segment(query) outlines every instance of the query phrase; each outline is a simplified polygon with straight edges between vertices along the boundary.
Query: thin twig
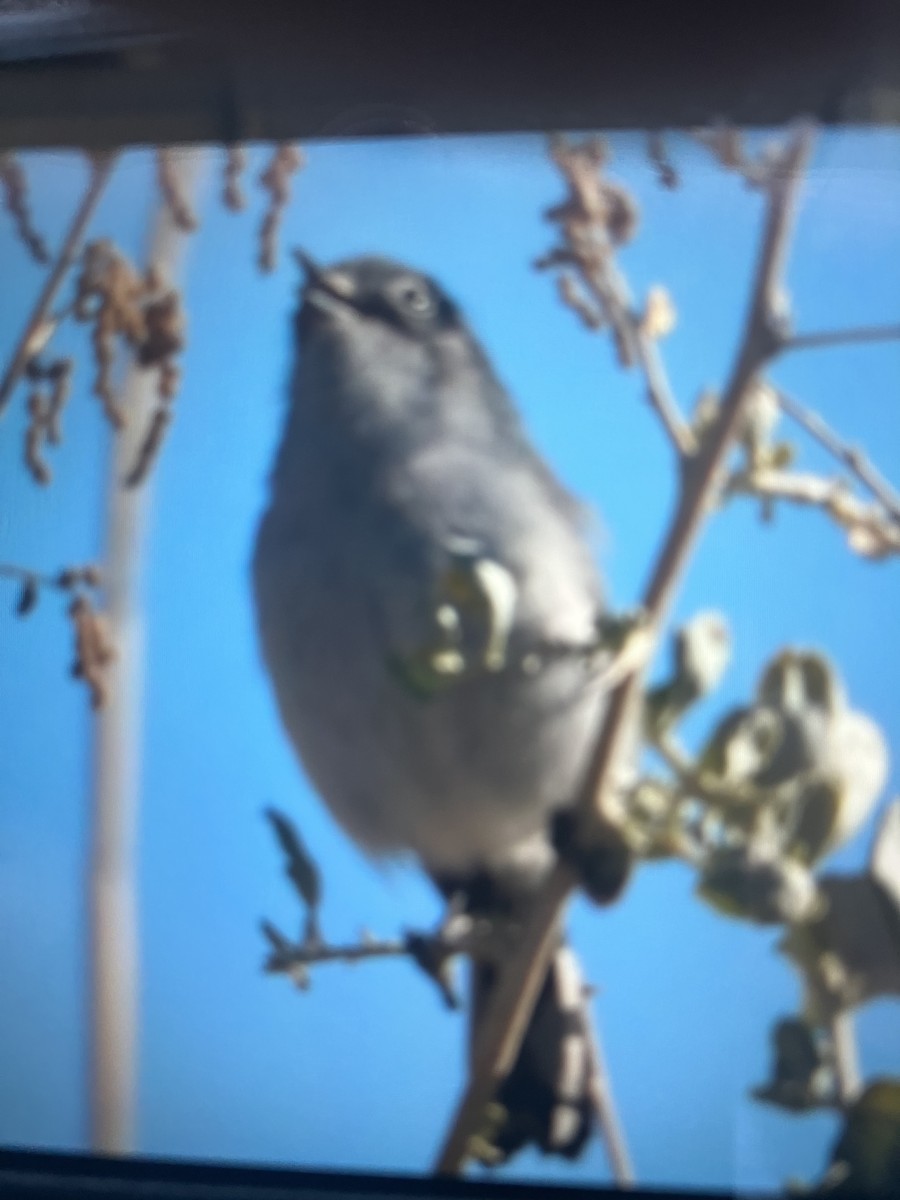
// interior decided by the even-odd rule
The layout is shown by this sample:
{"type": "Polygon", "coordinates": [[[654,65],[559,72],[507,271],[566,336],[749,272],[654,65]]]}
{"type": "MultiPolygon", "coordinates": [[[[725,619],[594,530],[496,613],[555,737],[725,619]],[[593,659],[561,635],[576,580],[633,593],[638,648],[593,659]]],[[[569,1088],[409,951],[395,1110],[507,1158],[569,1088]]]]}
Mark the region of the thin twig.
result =
{"type": "Polygon", "coordinates": [[[728,494],[746,494],[769,501],[779,500],[820,509],[846,530],[850,547],[863,557],[876,560],[900,553],[900,522],[877,503],[867,503],[854,495],[845,481],[811,474],[761,468],[755,470],[735,473],[728,481],[727,490],[728,494]]]}
{"type": "Polygon", "coordinates": [[[102,585],[99,568],[93,565],[67,568],[53,575],[10,563],[0,563],[0,578],[12,579],[23,583],[32,582],[38,586],[68,592],[79,586],[96,588],[102,585]]]}
{"type": "Polygon", "coordinates": [[[615,250],[632,236],[637,222],[637,209],[628,193],[603,175],[606,153],[604,143],[593,140],[572,148],[562,138],[552,143],[551,153],[571,189],[563,203],[550,209],[546,216],[560,228],[562,242],[534,264],[540,269],[572,266],[597,306],[596,312],[566,276],[560,281],[560,295],[589,327],[599,329],[609,324],[618,357],[623,368],[639,365],[645,377],[648,401],[659,418],[668,437],[681,457],[696,451],[696,441],[693,430],[680,413],[655,339],[660,335],[634,307],[626,280],[615,261],[615,250]]]}
{"type": "Polygon", "coordinates": [[[620,1187],[634,1186],[635,1174],[613,1096],[610,1079],[598,1034],[589,1021],[585,1032],[590,1051],[591,1071],[589,1090],[598,1125],[601,1132],[613,1175],[620,1187]]]}
{"type": "Polygon", "coordinates": [[[900,340],[900,323],[891,325],[859,327],[792,335],[785,342],[784,351],[812,349],[863,343],[873,343],[900,340]]]}
{"type": "MultiPolygon", "coordinates": [[[[658,630],[709,510],[726,456],[738,430],[752,382],[765,362],[777,352],[780,342],[776,330],[780,283],[791,231],[797,193],[812,147],[813,129],[803,123],[783,153],[779,171],[771,176],[767,219],[745,331],[716,420],[699,451],[683,471],[681,495],[643,601],[651,628],[658,630]]],[[[457,1174],[464,1163],[470,1139],[498,1085],[516,1057],[554,951],[564,908],[577,882],[572,867],[560,861],[542,887],[514,951],[505,962],[484,1013],[470,1078],[436,1162],[437,1173],[457,1174]]],[[[642,670],[637,670],[613,691],[592,759],[580,805],[603,820],[618,759],[641,697],[642,670]]]]}
{"type": "Polygon", "coordinates": [[[399,957],[409,957],[411,953],[407,939],[362,939],[358,942],[345,945],[337,945],[319,941],[311,941],[294,943],[283,937],[269,921],[262,921],[261,930],[273,948],[263,968],[268,973],[290,973],[298,967],[306,967],[329,962],[353,963],[372,958],[399,957]]]}
{"type": "Polygon", "coordinates": [[[92,176],[85,194],[75,214],[59,254],[30,315],[0,383],[0,417],[7,406],[13,390],[23,373],[30,359],[43,345],[45,328],[51,320],[49,310],[69,270],[78,258],[85,230],[94,212],[115,164],[118,155],[112,153],[93,159],[92,176]]]}
{"type": "Polygon", "coordinates": [[[857,478],[896,519],[900,521],[900,496],[867,458],[862,451],[849,445],[833,431],[819,414],[810,410],[779,389],[777,393],[779,405],[784,412],[800,425],[823,447],[851,471],[857,478]]]}
{"type": "Polygon", "coordinates": [[[491,940],[492,926],[451,909],[437,930],[425,933],[409,931],[400,938],[377,939],[362,933],[358,942],[342,945],[329,944],[321,936],[317,920],[306,922],[306,931],[302,940],[295,942],[285,937],[271,922],[264,920],[260,926],[271,948],[263,968],[267,973],[285,974],[304,990],[309,986],[309,968],[329,962],[355,963],[374,958],[407,958],[416,964],[436,985],[448,1008],[459,1009],[460,1002],[453,985],[452,964],[459,955],[468,955],[475,959],[482,957],[491,940]]]}
{"type": "Polygon", "coordinates": [[[696,450],[695,437],[681,414],[673,393],[656,339],[642,331],[640,316],[633,311],[630,294],[624,277],[611,260],[605,264],[604,274],[608,278],[601,283],[595,272],[579,264],[581,277],[585,285],[599,302],[602,311],[609,311],[612,324],[619,329],[628,329],[632,350],[645,377],[648,401],[660,420],[669,439],[681,455],[688,455],[696,450]]]}

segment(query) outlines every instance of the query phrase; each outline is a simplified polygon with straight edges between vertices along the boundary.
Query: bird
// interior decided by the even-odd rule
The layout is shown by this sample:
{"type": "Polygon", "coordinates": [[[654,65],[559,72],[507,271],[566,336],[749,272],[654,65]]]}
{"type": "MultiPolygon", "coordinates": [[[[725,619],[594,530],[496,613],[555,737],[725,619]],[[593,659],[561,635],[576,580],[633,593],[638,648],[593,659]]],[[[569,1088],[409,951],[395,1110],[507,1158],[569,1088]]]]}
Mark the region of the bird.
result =
{"type": "MultiPolygon", "coordinates": [[[[515,921],[551,870],[558,854],[551,831],[554,815],[571,810],[584,779],[606,701],[593,655],[605,600],[586,507],[563,485],[531,440],[518,411],[457,302],[431,277],[402,263],[369,254],[324,266],[298,250],[303,276],[296,315],[287,409],[253,553],[252,572],[259,641],[283,726],[313,787],[350,838],[373,860],[414,859],[448,900],[462,897],[469,911],[515,921]]],[[[491,1151],[502,1161],[527,1143],[569,1158],[580,1153],[592,1131],[590,1013],[578,960],[561,938],[517,1060],[496,1098],[505,1115],[491,1151]]],[[[480,960],[473,968],[473,1038],[499,963],[480,960]]]]}

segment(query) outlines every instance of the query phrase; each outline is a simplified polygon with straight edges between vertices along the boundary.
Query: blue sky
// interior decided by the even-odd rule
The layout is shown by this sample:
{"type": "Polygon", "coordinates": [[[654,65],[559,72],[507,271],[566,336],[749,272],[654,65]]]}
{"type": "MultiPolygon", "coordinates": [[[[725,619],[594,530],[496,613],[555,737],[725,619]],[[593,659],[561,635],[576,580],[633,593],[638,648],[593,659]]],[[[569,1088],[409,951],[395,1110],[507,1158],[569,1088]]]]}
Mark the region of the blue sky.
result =
{"type": "MultiPolygon", "coordinates": [[[[292,930],[299,916],[260,810],[271,803],[294,813],[325,873],[325,932],[334,940],[430,924],[439,911],[429,888],[411,868],[372,866],[350,845],[309,791],[282,736],[255,644],[246,568],[282,411],[296,273],[286,253],[275,276],[261,277],[254,266],[262,197],[237,216],[218,203],[220,157],[212,151],[199,232],[191,245],[187,285],[190,337],[176,419],[153,481],[145,570],[146,660],[140,814],[141,1035],[137,1150],[147,1154],[398,1171],[427,1169],[461,1086],[462,1019],[444,1012],[432,988],[403,962],[320,969],[308,995],[261,973],[260,916],[292,930]]],[[[600,512],[598,556],[616,606],[637,601],[673,498],[672,461],[634,377],[617,370],[608,342],[585,332],[531,265],[552,235],[539,214],[561,191],[538,137],[315,144],[296,183],[282,238],[325,260],[359,252],[388,253],[435,274],[463,305],[539,444],[566,481],[600,512]]],[[[642,1183],[756,1188],[819,1171],[835,1128],[829,1116],[788,1118],[745,1097],[768,1070],[768,1027],[798,1004],[796,979],[772,950],[774,935],[718,917],[693,898],[691,874],[676,864],[643,868],[620,905],[602,913],[576,902],[570,928],[591,979],[620,1111],[642,1183]]],[[[25,624],[0,614],[0,1144],[85,1147],[84,877],[92,719],[82,690],[65,676],[72,652],[61,606],[51,594],[25,624]]],[[[736,504],[714,520],[684,584],[677,615],[719,606],[730,618],[736,655],[717,700],[691,718],[687,733],[699,738],[722,706],[746,696],[763,661],[787,643],[823,647],[838,661],[854,704],[878,719],[893,746],[900,746],[897,703],[899,563],[861,563],[818,513],[783,511],[766,527],[750,504],[736,504]]],[[[642,211],[641,233],[621,258],[636,293],[663,281],[677,302],[680,324],[663,347],[675,391],[686,408],[702,386],[721,383],[737,340],[760,229],[761,201],[686,141],[672,141],[684,185],[674,194],[658,188],[638,138],[615,137],[613,172],[634,190],[642,211]]],[[[850,131],[823,135],[804,196],[788,279],[800,329],[898,320],[900,307],[900,134],[850,131]]],[[[88,387],[85,331],[63,329],[58,344],[80,361],[52,488],[37,490],[20,466],[25,404],[21,392],[0,428],[0,559],[47,569],[99,556],[110,440],[88,387]]],[[[778,364],[774,375],[900,480],[900,344],[805,353],[778,364]]],[[[134,150],[121,163],[92,227],[140,259],[155,198],[148,154],[134,150]]],[[[36,222],[55,247],[87,176],[77,155],[41,153],[27,157],[36,222]]],[[[41,280],[3,218],[0,222],[0,357],[5,357],[41,280]]],[[[882,1002],[859,1019],[863,1068],[900,1071],[898,1006],[882,1002]]],[[[582,1181],[609,1178],[598,1144],[575,1167],[522,1155],[507,1176],[582,1181]]],[[[837,869],[858,870],[869,846],[865,835],[834,856],[837,869]]],[[[804,443],[804,461],[816,468],[825,460],[804,443]]],[[[885,799],[899,790],[896,766],[885,799]]]]}

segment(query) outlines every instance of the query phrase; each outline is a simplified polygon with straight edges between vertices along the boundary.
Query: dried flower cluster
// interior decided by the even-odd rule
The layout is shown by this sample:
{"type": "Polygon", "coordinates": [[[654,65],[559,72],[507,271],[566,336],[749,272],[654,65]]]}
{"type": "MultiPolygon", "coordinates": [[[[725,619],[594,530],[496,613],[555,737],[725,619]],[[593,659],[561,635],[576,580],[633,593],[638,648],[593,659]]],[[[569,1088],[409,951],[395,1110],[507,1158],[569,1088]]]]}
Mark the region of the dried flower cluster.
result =
{"type": "Polygon", "coordinates": [[[678,314],[666,289],[659,284],[651,288],[642,311],[634,307],[625,279],[616,260],[617,250],[635,236],[638,226],[638,207],[629,192],[606,175],[609,153],[604,141],[593,137],[574,145],[563,138],[553,138],[549,152],[569,190],[563,202],[548,209],[545,216],[559,230],[559,242],[534,263],[538,269],[559,269],[558,287],[561,300],[574,310],[587,329],[609,330],[619,364],[624,368],[639,367],[645,378],[648,398],[678,452],[685,455],[695,448],[691,431],[678,410],[655,343],[674,329],[678,314]]]}
{"type": "Polygon", "coordinates": [[[96,710],[104,706],[108,696],[108,668],[115,658],[115,649],[110,636],[107,619],[103,613],[97,610],[88,594],[79,591],[71,601],[68,611],[75,633],[75,659],[71,668],[72,676],[85,682],[89,689],[92,707],[96,710]]]}
{"type": "Polygon", "coordinates": [[[140,367],[157,370],[159,403],[126,484],[133,487],[143,480],[155,459],[171,417],[171,403],[177,390],[181,372],[174,358],[184,348],[185,324],[180,291],[168,286],[153,265],[141,276],[110,240],[104,239],[89,244],[85,249],[82,270],[77,282],[74,312],[77,319],[91,322],[97,372],[93,389],[114,429],[122,429],[124,416],[114,393],[111,376],[118,340],[130,347],[140,367]]]}
{"type": "Polygon", "coordinates": [[[0,156],[0,181],[4,194],[4,205],[14,220],[19,238],[37,263],[44,265],[48,263],[50,258],[46,243],[34,226],[28,202],[27,180],[24,170],[11,152],[2,152],[0,156]]]}
{"type": "Polygon", "coordinates": [[[92,707],[97,710],[105,703],[109,690],[109,667],[116,656],[105,615],[98,608],[95,597],[103,582],[101,570],[94,564],[64,568],[55,575],[47,575],[10,564],[0,564],[0,577],[15,581],[19,586],[15,607],[16,616],[27,617],[36,609],[43,589],[62,592],[70,596],[68,615],[73,627],[75,646],[75,656],[71,669],[72,676],[85,682],[89,689],[92,707]]]}
{"type": "Polygon", "coordinates": [[[284,143],[276,149],[272,159],[260,176],[259,183],[270,193],[270,204],[261,224],[260,239],[259,268],[266,273],[274,271],[277,261],[277,237],[284,211],[290,199],[290,177],[305,164],[303,152],[294,144],[284,143]]]}
{"type": "Polygon", "coordinates": [[[34,480],[41,485],[47,485],[53,477],[50,466],[43,454],[44,444],[59,445],[62,439],[61,417],[70,392],[73,360],[67,357],[55,360],[43,366],[36,358],[29,363],[26,374],[35,385],[28,398],[28,411],[30,419],[25,435],[24,456],[25,465],[34,480]],[[48,389],[42,391],[41,384],[49,385],[48,389]]]}

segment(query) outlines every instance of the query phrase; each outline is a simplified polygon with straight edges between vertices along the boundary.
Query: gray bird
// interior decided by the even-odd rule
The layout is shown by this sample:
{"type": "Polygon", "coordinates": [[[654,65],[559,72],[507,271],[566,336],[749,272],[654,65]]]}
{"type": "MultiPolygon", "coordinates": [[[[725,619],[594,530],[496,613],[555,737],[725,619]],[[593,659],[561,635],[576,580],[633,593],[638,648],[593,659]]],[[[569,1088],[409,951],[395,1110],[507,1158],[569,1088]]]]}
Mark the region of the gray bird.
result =
{"type": "MultiPolygon", "coordinates": [[[[362,256],[323,269],[299,253],[306,275],[295,325],[298,352],[290,383],[290,403],[252,562],[259,634],[283,723],[315,788],[349,835],[372,857],[414,856],[446,896],[464,896],[471,910],[516,915],[554,863],[550,819],[576,797],[603,712],[603,692],[584,648],[594,645],[603,598],[582,511],[529,441],[509,397],[456,305],[432,279],[386,259],[362,256]]],[[[590,1131],[588,1024],[584,989],[574,956],[561,945],[515,1067],[498,1097],[508,1116],[495,1141],[501,1158],[528,1142],[571,1157],[581,1149],[590,1131]]],[[[475,1022],[496,970],[489,961],[475,969],[475,1022]]]]}

